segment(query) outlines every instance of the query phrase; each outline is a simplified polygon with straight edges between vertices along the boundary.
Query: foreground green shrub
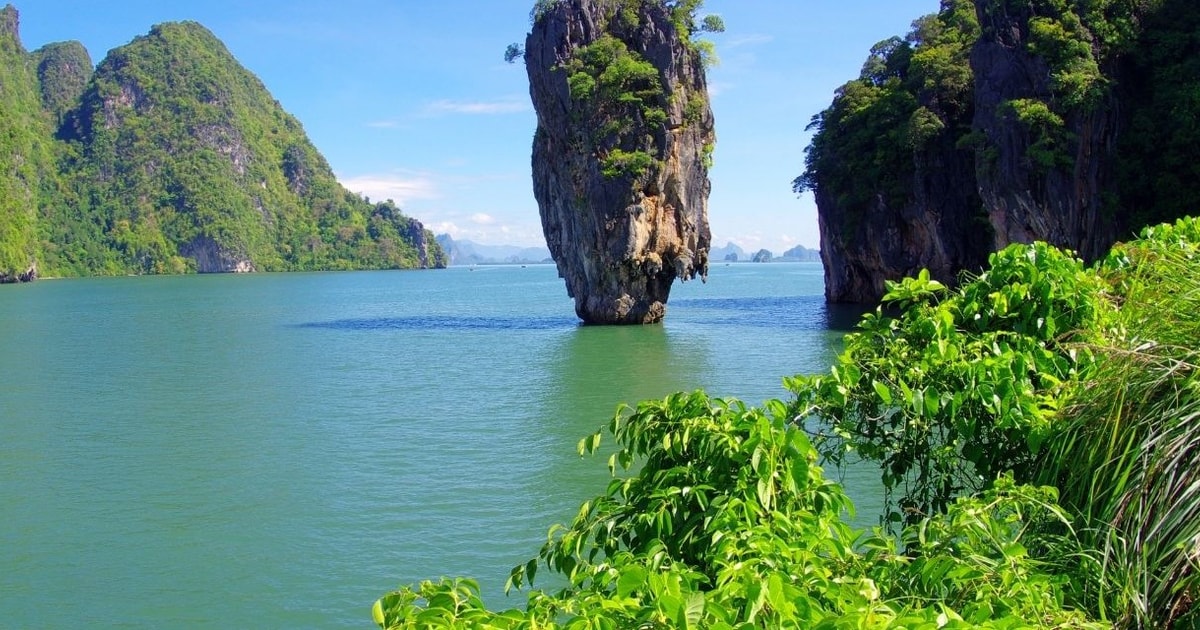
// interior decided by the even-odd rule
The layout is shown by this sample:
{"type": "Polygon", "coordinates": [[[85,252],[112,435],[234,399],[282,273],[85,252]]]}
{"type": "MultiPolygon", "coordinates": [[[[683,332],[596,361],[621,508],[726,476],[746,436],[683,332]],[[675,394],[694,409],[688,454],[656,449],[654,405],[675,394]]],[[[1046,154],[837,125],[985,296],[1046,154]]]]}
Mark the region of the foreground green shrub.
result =
{"type": "MultiPolygon", "coordinates": [[[[603,495],[585,503],[570,526],[555,526],[537,558],[513,570],[511,586],[527,586],[541,566],[565,576],[569,585],[554,593],[530,591],[525,608],[496,612],[486,610],[473,581],[445,580],[399,590],[377,601],[373,617],[384,628],[472,627],[477,628],[842,628],[1093,627],[1082,613],[1068,611],[1066,581],[1026,554],[1047,521],[1063,522],[1051,490],[1022,487],[1003,479],[989,495],[952,504],[946,515],[928,520],[905,534],[913,540],[929,541],[922,555],[912,558],[899,552],[894,539],[879,532],[861,539],[842,519],[851,506],[839,486],[825,479],[804,430],[790,422],[785,404],[774,400],[757,409],[696,393],[640,403],[635,410],[619,413],[607,427],[619,446],[608,462],[614,473],[640,463],[637,475],[614,478],[603,495]]],[[[601,444],[599,432],[580,443],[581,452],[592,452],[601,444]]]]}
{"type": "MultiPolygon", "coordinates": [[[[428,582],[388,594],[376,603],[373,617],[383,628],[1003,628],[1200,627],[1200,457],[1200,222],[1191,219],[1147,230],[1140,240],[1119,247],[1095,269],[1045,244],[1014,246],[992,256],[988,271],[951,292],[925,274],[891,285],[885,308],[865,316],[829,375],[786,379],[797,399],[754,407],[693,392],[619,411],[606,428],[618,445],[608,464],[614,476],[603,494],[583,504],[571,525],[554,527],[537,557],[513,570],[509,586],[529,587],[540,568],[560,574],[568,585],[555,592],[529,591],[524,609],[488,611],[471,580],[428,582]],[[900,493],[885,522],[904,526],[899,539],[879,528],[867,535],[850,530],[843,519],[852,507],[839,486],[826,480],[818,461],[844,465],[857,457],[879,462],[888,493],[900,493]]],[[[580,442],[580,453],[594,453],[603,438],[599,432],[580,442]]]]}
{"type": "Polygon", "coordinates": [[[1101,280],[1074,257],[1043,243],[1013,246],[991,256],[989,270],[952,292],[924,273],[890,285],[882,307],[864,317],[855,332],[845,336],[846,347],[829,374],[784,379],[796,396],[792,415],[809,419],[817,435],[816,444],[826,462],[843,467],[863,459],[878,462],[889,499],[888,523],[915,523],[926,515],[943,512],[955,497],[984,489],[1000,474],[1015,470],[1018,479],[1026,479],[1044,440],[1053,433],[1062,387],[1092,361],[1089,353],[1078,344],[1093,337],[1108,309],[1101,280]]]}

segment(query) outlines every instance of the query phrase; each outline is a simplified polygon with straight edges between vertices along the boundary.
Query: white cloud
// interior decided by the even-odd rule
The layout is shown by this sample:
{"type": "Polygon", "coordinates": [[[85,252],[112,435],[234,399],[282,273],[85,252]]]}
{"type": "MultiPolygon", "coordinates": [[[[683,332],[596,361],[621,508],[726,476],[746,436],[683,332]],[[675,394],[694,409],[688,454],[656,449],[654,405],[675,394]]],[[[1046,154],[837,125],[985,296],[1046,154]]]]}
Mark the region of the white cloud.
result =
{"type": "Polygon", "coordinates": [[[384,120],[380,121],[367,122],[366,126],[372,128],[388,129],[395,128],[399,126],[399,122],[392,120],[384,120]]]}
{"type": "Polygon", "coordinates": [[[429,103],[424,110],[430,115],[458,114],[475,115],[489,115],[519,113],[531,110],[531,105],[524,99],[511,98],[491,101],[466,101],[440,100],[429,103]]]}
{"type": "Polygon", "coordinates": [[[454,240],[467,240],[486,245],[506,245],[526,247],[546,246],[540,224],[532,223],[520,223],[516,224],[500,223],[494,219],[489,223],[476,223],[473,217],[468,218],[469,224],[464,226],[455,220],[431,221],[425,225],[436,234],[449,234],[454,240]]]}
{"type": "Polygon", "coordinates": [[[488,214],[482,213],[478,213],[471,215],[470,219],[472,223],[479,225],[492,225],[496,223],[496,219],[488,214]]]}
{"type": "Polygon", "coordinates": [[[454,223],[452,222],[440,222],[433,224],[425,226],[438,235],[443,234],[447,234],[453,239],[457,240],[463,238],[463,230],[454,223]]]}
{"type": "Polygon", "coordinates": [[[377,201],[391,199],[401,206],[414,199],[434,199],[439,197],[437,186],[428,176],[421,174],[413,175],[401,173],[379,175],[371,174],[345,178],[339,177],[340,182],[347,189],[377,201]]]}

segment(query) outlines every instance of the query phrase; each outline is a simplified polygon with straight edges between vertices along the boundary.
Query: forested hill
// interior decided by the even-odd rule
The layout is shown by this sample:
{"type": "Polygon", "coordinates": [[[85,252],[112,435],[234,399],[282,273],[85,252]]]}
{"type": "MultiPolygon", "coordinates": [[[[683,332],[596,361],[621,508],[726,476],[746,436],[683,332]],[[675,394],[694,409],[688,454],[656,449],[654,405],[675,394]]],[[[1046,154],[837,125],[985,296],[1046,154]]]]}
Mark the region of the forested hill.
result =
{"type": "Polygon", "coordinates": [[[87,51],[77,42],[53,44],[28,54],[19,43],[16,9],[8,5],[0,15],[0,229],[0,281],[67,275],[444,267],[447,260],[430,232],[390,202],[372,203],[342,187],[297,120],[282,109],[256,77],[240,65],[221,42],[203,26],[191,22],[162,24],[111,53],[93,70],[87,51]]]}
{"type": "Polygon", "coordinates": [[[29,57],[21,46],[17,33],[17,13],[7,6],[0,14],[0,282],[29,278],[35,273],[38,248],[37,227],[37,208],[44,195],[43,184],[48,177],[54,178],[51,128],[43,111],[35,77],[31,70],[29,57]]]}
{"type": "Polygon", "coordinates": [[[1200,196],[1200,18],[1200,3],[1184,0],[943,0],[939,13],[917,19],[907,36],[888,39],[872,48],[859,77],[839,88],[830,107],[812,119],[815,134],[806,157],[806,170],[794,183],[798,191],[813,190],[820,215],[827,298],[832,301],[875,301],[882,294],[884,283],[928,268],[942,281],[953,281],[958,270],[981,268],[988,253],[1013,242],[1045,241],[1074,250],[1089,260],[1100,256],[1115,241],[1131,237],[1140,227],[1194,213],[1200,196]]]}

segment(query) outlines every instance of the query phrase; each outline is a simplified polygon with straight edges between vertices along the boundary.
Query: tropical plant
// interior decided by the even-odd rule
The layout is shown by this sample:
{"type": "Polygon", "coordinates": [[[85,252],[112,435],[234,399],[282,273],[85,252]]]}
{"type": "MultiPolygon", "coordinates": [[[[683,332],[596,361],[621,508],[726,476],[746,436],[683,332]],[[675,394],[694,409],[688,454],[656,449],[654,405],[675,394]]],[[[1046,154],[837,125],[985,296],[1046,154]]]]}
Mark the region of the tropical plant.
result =
{"type": "Polygon", "coordinates": [[[1019,480],[1027,479],[1043,441],[1052,433],[1062,386],[1090,363],[1090,354],[1071,342],[1088,338],[1105,311],[1101,281],[1077,259],[1043,243],[1011,246],[991,256],[989,270],[952,292],[925,272],[890,285],[881,307],[863,317],[856,331],[846,336],[844,350],[829,374],[785,378],[786,386],[796,394],[793,415],[808,419],[825,462],[841,466],[863,459],[878,463],[889,502],[886,523],[913,523],[930,514],[943,512],[955,497],[985,489],[1000,474],[1015,470],[1019,480]]]}
{"type": "MultiPolygon", "coordinates": [[[[488,611],[471,580],[441,580],[392,592],[376,602],[372,616],[382,628],[472,627],[479,628],[833,628],[1100,627],[1066,605],[1069,578],[1026,554],[1047,522],[1064,524],[1065,515],[1053,505],[1053,489],[1023,488],[1003,478],[987,496],[955,502],[945,515],[930,519],[905,534],[925,544],[919,557],[898,552],[895,539],[880,532],[859,540],[842,518],[852,507],[840,487],[825,478],[804,430],[792,423],[782,401],[769,401],[760,409],[694,392],[641,403],[635,409],[619,411],[607,427],[618,443],[609,460],[610,471],[637,470],[632,477],[614,477],[603,494],[583,504],[571,525],[553,527],[538,557],[513,570],[509,586],[527,586],[541,566],[564,576],[569,584],[554,594],[531,590],[524,610],[488,611]]],[[[580,453],[593,453],[601,446],[600,432],[582,439],[580,453]]]]}
{"type": "Polygon", "coordinates": [[[1103,552],[1103,572],[1094,583],[1096,604],[1125,627],[1186,627],[1200,625],[1200,612],[1192,604],[1200,599],[1200,274],[1200,223],[1190,217],[1174,224],[1148,228],[1137,241],[1118,246],[1099,267],[1121,305],[1110,341],[1089,350],[1097,354],[1097,368],[1086,379],[1074,382],[1065,415],[1067,425],[1051,439],[1037,469],[1037,480],[1061,487],[1064,505],[1079,515],[1087,545],[1103,552]]]}

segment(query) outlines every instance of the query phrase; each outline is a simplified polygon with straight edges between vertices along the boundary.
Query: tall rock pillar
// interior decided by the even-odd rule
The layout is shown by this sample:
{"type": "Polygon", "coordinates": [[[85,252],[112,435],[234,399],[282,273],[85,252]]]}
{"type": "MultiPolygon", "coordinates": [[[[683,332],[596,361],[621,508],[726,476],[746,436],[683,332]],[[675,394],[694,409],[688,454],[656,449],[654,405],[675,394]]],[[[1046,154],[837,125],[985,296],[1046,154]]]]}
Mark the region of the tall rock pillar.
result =
{"type": "Polygon", "coordinates": [[[707,174],[715,139],[700,49],[690,40],[693,18],[659,0],[561,0],[539,3],[525,49],[525,61],[538,122],[532,153],[533,183],[546,241],[580,318],[587,324],[636,324],[662,321],[673,280],[706,277],[710,239],[706,205],[711,186],[707,174]]]}

